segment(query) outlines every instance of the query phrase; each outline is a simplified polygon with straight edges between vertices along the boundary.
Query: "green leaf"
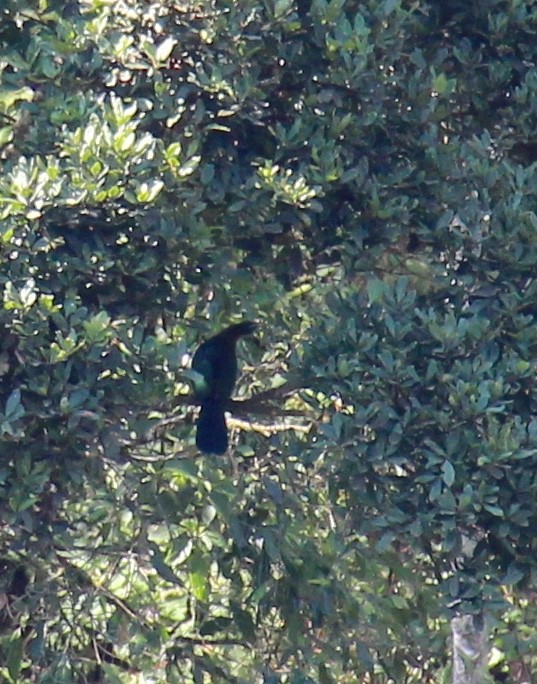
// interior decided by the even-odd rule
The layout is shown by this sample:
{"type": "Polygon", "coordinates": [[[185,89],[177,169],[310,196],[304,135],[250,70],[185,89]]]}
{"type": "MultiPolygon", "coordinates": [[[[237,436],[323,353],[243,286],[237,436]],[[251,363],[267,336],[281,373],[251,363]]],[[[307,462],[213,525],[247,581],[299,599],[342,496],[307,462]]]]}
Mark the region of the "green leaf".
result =
{"type": "Polygon", "coordinates": [[[139,185],[135,192],[137,201],[143,203],[148,203],[153,202],[164,187],[164,182],[160,180],[155,180],[149,183],[144,182],[139,185]]]}
{"type": "Polygon", "coordinates": [[[24,640],[16,630],[9,640],[8,645],[6,663],[9,674],[13,681],[18,681],[22,667],[24,650],[24,640]]]}
{"type": "Polygon", "coordinates": [[[177,43],[176,39],[168,36],[165,40],[160,43],[156,49],[155,54],[156,61],[160,63],[166,62],[169,58],[174,48],[177,43]]]}
{"type": "Polygon", "coordinates": [[[208,503],[203,509],[201,518],[204,525],[210,525],[216,517],[217,513],[216,507],[208,503]]]}
{"type": "Polygon", "coordinates": [[[13,128],[10,126],[4,126],[0,128],[0,146],[3,146],[10,142],[13,138],[13,128]]]}
{"type": "Polygon", "coordinates": [[[381,301],[385,293],[386,289],[384,282],[378,279],[367,280],[367,291],[369,299],[370,304],[379,303],[377,302],[381,301]]]}
{"type": "Polygon", "coordinates": [[[91,344],[102,342],[107,339],[111,333],[110,326],[111,320],[109,315],[106,312],[102,311],[93,316],[88,320],[84,321],[83,325],[87,341],[91,344]]]}
{"type": "Polygon", "coordinates": [[[494,516],[503,518],[505,514],[503,510],[498,506],[490,505],[492,504],[483,503],[483,508],[494,516]]]}
{"type": "Polygon", "coordinates": [[[505,574],[501,580],[502,584],[512,586],[517,584],[526,576],[526,572],[519,566],[515,563],[510,563],[505,574]]]}
{"type": "Polygon", "coordinates": [[[11,392],[7,400],[5,410],[5,415],[6,419],[11,421],[16,420],[21,417],[24,413],[24,409],[21,403],[21,392],[19,387],[11,392]]]}
{"type": "Polygon", "coordinates": [[[442,466],[442,479],[447,487],[451,487],[455,480],[455,469],[450,461],[446,460],[442,466]]]}
{"type": "Polygon", "coordinates": [[[435,479],[430,489],[429,494],[429,501],[433,502],[437,501],[441,495],[443,488],[443,481],[440,479],[435,479]]]}
{"type": "Polygon", "coordinates": [[[198,572],[194,572],[189,575],[190,584],[192,592],[195,598],[201,601],[205,601],[207,599],[209,591],[208,579],[207,576],[198,572]]]}
{"type": "Polygon", "coordinates": [[[409,608],[409,606],[407,600],[402,596],[393,594],[390,598],[391,598],[391,601],[396,608],[401,610],[405,610],[409,608]]]}

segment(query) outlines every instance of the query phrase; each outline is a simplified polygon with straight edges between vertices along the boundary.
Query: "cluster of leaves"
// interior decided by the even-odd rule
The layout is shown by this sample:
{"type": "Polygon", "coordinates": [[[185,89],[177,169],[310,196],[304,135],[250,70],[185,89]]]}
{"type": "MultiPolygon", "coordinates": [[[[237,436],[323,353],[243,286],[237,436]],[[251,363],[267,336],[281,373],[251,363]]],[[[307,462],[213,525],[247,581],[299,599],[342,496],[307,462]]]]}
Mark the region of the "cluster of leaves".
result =
{"type": "Polygon", "coordinates": [[[2,324],[0,335],[0,562],[2,569],[0,669],[6,681],[131,681],[138,674],[169,682],[301,682],[432,681],[444,670],[447,605],[494,614],[502,657],[529,666],[536,637],[531,625],[521,639],[500,621],[506,598],[514,604],[508,620],[534,622],[527,597],[534,584],[536,426],[534,401],[536,217],[535,212],[535,19],[527,2],[497,0],[481,3],[390,0],[280,0],[186,3],[92,0],[9,0],[0,15],[0,180],[2,324]],[[276,388],[282,376],[303,392],[263,416],[272,429],[240,435],[241,445],[229,460],[196,455],[180,371],[200,335],[244,316],[262,321],[261,347],[240,350],[252,371],[249,390],[276,388]],[[285,408],[315,427],[309,435],[280,426],[285,408]]]}

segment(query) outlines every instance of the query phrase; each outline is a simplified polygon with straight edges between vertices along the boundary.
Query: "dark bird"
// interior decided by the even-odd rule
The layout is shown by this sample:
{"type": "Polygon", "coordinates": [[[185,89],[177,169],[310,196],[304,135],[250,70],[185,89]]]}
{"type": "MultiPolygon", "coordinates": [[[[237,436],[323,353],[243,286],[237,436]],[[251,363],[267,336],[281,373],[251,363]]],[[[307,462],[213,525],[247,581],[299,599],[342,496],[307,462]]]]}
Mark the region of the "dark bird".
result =
{"type": "Polygon", "coordinates": [[[236,343],[239,337],[252,334],[257,326],[255,322],[246,321],[230,326],[201,344],[195,353],[192,362],[192,369],[202,378],[194,382],[194,390],[201,403],[196,436],[196,445],[203,453],[224,454],[228,447],[228,439],[225,418],[225,407],[232,394],[238,374],[238,367],[236,355],[236,343]]]}

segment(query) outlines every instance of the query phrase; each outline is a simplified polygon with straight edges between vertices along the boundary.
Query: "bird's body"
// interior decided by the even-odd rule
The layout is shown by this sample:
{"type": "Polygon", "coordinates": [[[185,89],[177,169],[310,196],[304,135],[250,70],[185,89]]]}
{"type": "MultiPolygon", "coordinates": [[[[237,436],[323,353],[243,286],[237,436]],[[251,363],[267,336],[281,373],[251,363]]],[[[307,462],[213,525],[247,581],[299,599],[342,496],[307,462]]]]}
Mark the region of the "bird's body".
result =
{"type": "Polygon", "coordinates": [[[230,399],[234,388],[238,373],[238,367],[236,355],[236,343],[239,337],[253,333],[256,327],[255,323],[246,321],[227,328],[200,345],[194,355],[191,368],[203,378],[195,384],[195,392],[201,401],[201,406],[196,435],[196,443],[201,452],[208,453],[223,454],[227,449],[228,445],[227,430],[225,420],[225,404],[230,399]]]}

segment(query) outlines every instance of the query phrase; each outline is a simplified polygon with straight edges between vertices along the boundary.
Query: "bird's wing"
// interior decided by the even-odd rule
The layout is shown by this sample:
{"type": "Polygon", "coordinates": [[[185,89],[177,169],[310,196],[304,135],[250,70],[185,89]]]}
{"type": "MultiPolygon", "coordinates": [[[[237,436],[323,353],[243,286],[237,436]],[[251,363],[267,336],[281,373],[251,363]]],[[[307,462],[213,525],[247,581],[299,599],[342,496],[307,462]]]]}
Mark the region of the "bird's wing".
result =
{"type": "Polygon", "coordinates": [[[200,346],[194,355],[191,366],[194,371],[204,378],[202,381],[195,382],[195,393],[201,396],[210,394],[215,382],[215,363],[217,350],[211,345],[206,343],[200,346]]]}

